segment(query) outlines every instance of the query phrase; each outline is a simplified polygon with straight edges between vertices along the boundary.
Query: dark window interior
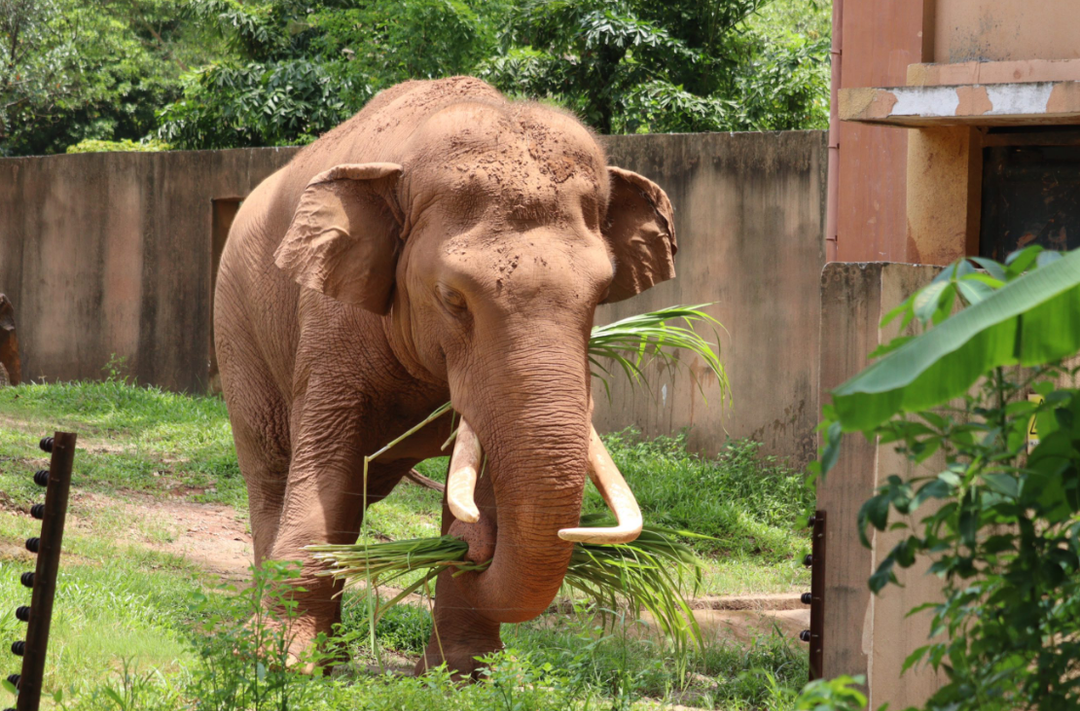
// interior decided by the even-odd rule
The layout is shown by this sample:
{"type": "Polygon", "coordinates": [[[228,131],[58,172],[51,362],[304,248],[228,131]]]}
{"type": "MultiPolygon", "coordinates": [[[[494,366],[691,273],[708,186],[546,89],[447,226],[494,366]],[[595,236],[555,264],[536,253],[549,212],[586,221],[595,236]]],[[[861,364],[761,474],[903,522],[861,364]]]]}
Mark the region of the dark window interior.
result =
{"type": "Polygon", "coordinates": [[[1032,244],[1039,244],[1048,249],[1063,250],[1080,248],[1080,145],[1003,145],[984,148],[982,207],[980,234],[980,255],[1000,260],[1016,249],[1032,244]]]}

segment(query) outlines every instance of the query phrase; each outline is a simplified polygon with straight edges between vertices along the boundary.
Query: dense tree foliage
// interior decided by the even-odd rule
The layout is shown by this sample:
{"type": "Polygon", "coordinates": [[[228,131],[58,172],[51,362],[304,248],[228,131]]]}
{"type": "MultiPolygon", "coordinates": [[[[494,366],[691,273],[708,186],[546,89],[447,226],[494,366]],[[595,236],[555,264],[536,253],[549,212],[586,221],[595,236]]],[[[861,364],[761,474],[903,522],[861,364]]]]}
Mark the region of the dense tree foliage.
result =
{"type": "Polygon", "coordinates": [[[214,148],[233,146],[285,145],[308,142],[355,112],[379,90],[410,78],[431,78],[469,73],[485,55],[495,51],[495,33],[491,14],[482,19],[477,10],[504,12],[493,3],[484,3],[477,9],[457,0],[370,0],[363,2],[336,0],[277,0],[241,3],[237,0],[189,0],[186,15],[225,39],[228,56],[189,76],[182,99],[164,109],[161,138],[180,147],[214,148]]]}
{"type": "MultiPolygon", "coordinates": [[[[647,0],[530,0],[516,12],[503,36],[503,54],[483,64],[479,73],[506,91],[551,98],[576,110],[584,119],[604,133],[811,128],[824,126],[827,120],[827,37],[785,36],[773,39],[744,25],[766,0],[670,0],[661,4],[647,0]]],[[[816,7],[813,2],[802,2],[808,8],[816,7]]]]}
{"type": "Polygon", "coordinates": [[[468,0],[0,0],[0,153],[13,154],[57,152],[84,140],[81,150],[155,139],[182,149],[307,143],[362,107],[378,91],[406,79],[470,74],[481,76],[512,96],[539,99],[566,106],[603,133],[816,128],[827,123],[827,0],[468,0]]]}
{"type": "Polygon", "coordinates": [[[211,60],[219,48],[208,42],[196,28],[178,19],[185,0],[0,0],[0,154],[55,153],[83,140],[141,139],[157,128],[156,112],[181,95],[180,75],[211,60]]]}

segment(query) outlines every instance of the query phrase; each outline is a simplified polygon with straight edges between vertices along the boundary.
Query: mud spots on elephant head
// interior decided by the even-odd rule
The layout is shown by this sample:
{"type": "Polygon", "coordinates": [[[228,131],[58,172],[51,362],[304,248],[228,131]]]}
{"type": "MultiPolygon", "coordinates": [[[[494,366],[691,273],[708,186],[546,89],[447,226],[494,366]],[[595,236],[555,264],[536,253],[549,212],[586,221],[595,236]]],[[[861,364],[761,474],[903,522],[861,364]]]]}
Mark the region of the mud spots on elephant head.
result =
{"type": "Polygon", "coordinates": [[[501,277],[510,277],[518,267],[520,260],[520,255],[505,244],[495,249],[495,255],[494,266],[501,277]]]}
{"type": "Polygon", "coordinates": [[[529,155],[541,172],[549,179],[557,184],[562,184],[573,176],[580,176],[599,189],[601,182],[599,178],[605,163],[603,152],[590,132],[571,114],[534,103],[516,104],[518,122],[527,138],[529,155]]]}

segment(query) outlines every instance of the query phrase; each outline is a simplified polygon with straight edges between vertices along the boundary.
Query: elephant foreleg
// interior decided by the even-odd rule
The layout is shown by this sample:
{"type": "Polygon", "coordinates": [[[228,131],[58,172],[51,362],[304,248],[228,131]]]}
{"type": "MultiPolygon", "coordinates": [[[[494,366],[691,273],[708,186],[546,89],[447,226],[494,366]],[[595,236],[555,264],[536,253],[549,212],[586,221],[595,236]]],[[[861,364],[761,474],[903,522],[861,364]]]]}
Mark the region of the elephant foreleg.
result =
{"type": "Polygon", "coordinates": [[[459,677],[473,677],[482,665],[476,658],[502,649],[499,623],[488,620],[471,606],[460,587],[459,580],[453,578],[450,571],[445,571],[438,576],[436,586],[436,603],[434,609],[434,629],[424,654],[416,665],[415,672],[418,675],[445,662],[459,677]]]}
{"type": "Polygon", "coordinates": [[[368,473],[367,491],[365,497],[360,422],[345,428],[338,422],[335,427],[300,434],[290,467],[278,531],[269,557],[276,560],[301,562],[300,578],[293,582],[304,590],[295,594],[298,616],[293,625],[294,642],[289,646],[298,657],[321,632],[330,635],[334,624],[340,621],[341,599],[337,595],[342,588],[328,577],[317,575],[324,567],[303,550],[304,546],[315,543],[350,544],[356,542],[363,519],[365,502],[371,504],[385,497],[409,469],[412,462],[372,464],[368,473]]]}
{"type": "MultiPolygon", "coordinates": [[[[437,577],[434,611],[434,628],[424,655],[417,663],[415,673],[421,674],[444,663],[460,677],[473,677],[482,665],[476,658],[501,649],[500,623],[493,622],[472,606],[463,586],[471,572],[454,579],[450,571],[445,571],[437,577]]],[[[477,483],[474,497],[480,512],[480,521],[467,525],[457,524],[454,530],[471,546],[467,558],[475,562],[483,562],[493,555],[496,538],[494,523],[496,516],[495,500],[490,477],[481,477],[477,483]]],[[[444,488],[441,534],[446,536],[455,522],[446,501],[446,492],[444,488]]]]}

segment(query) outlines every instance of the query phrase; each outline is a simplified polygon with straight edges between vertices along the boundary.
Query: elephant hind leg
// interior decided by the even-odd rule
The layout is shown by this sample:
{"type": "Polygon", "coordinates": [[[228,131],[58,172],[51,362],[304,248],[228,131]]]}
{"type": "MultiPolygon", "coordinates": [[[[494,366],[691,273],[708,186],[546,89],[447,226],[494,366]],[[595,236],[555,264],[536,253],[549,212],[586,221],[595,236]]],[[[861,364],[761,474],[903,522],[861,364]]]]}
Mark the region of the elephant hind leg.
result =
{"type": "Polygon", "coordinates": [[[254,546],[254,562],[259,564],[270,555],[276,537],[284,504],[288,470],[288,457],[276,452],[277,447],[266,447],[266,434],[240,418],[233,418],[233,434],[238,456],[238,461],[248,492],[250,522],[254,546]]]}
{"type": "MultiPolygon", "coordinates": [[[[283,508],[291,453],[289,419],[289,406],[269,375],[269,370],[258,356],[250,352],[238,353],[229,347],[226,358],[220,358],[223,389],[226,397],[240,469],[248,491],[250,522],[254,543],[254,560],[257,565],[269,555],[275,541],[283,508]]],[[[230,338],[229,346],[251,343],[246,338],[230,338]]]]}

